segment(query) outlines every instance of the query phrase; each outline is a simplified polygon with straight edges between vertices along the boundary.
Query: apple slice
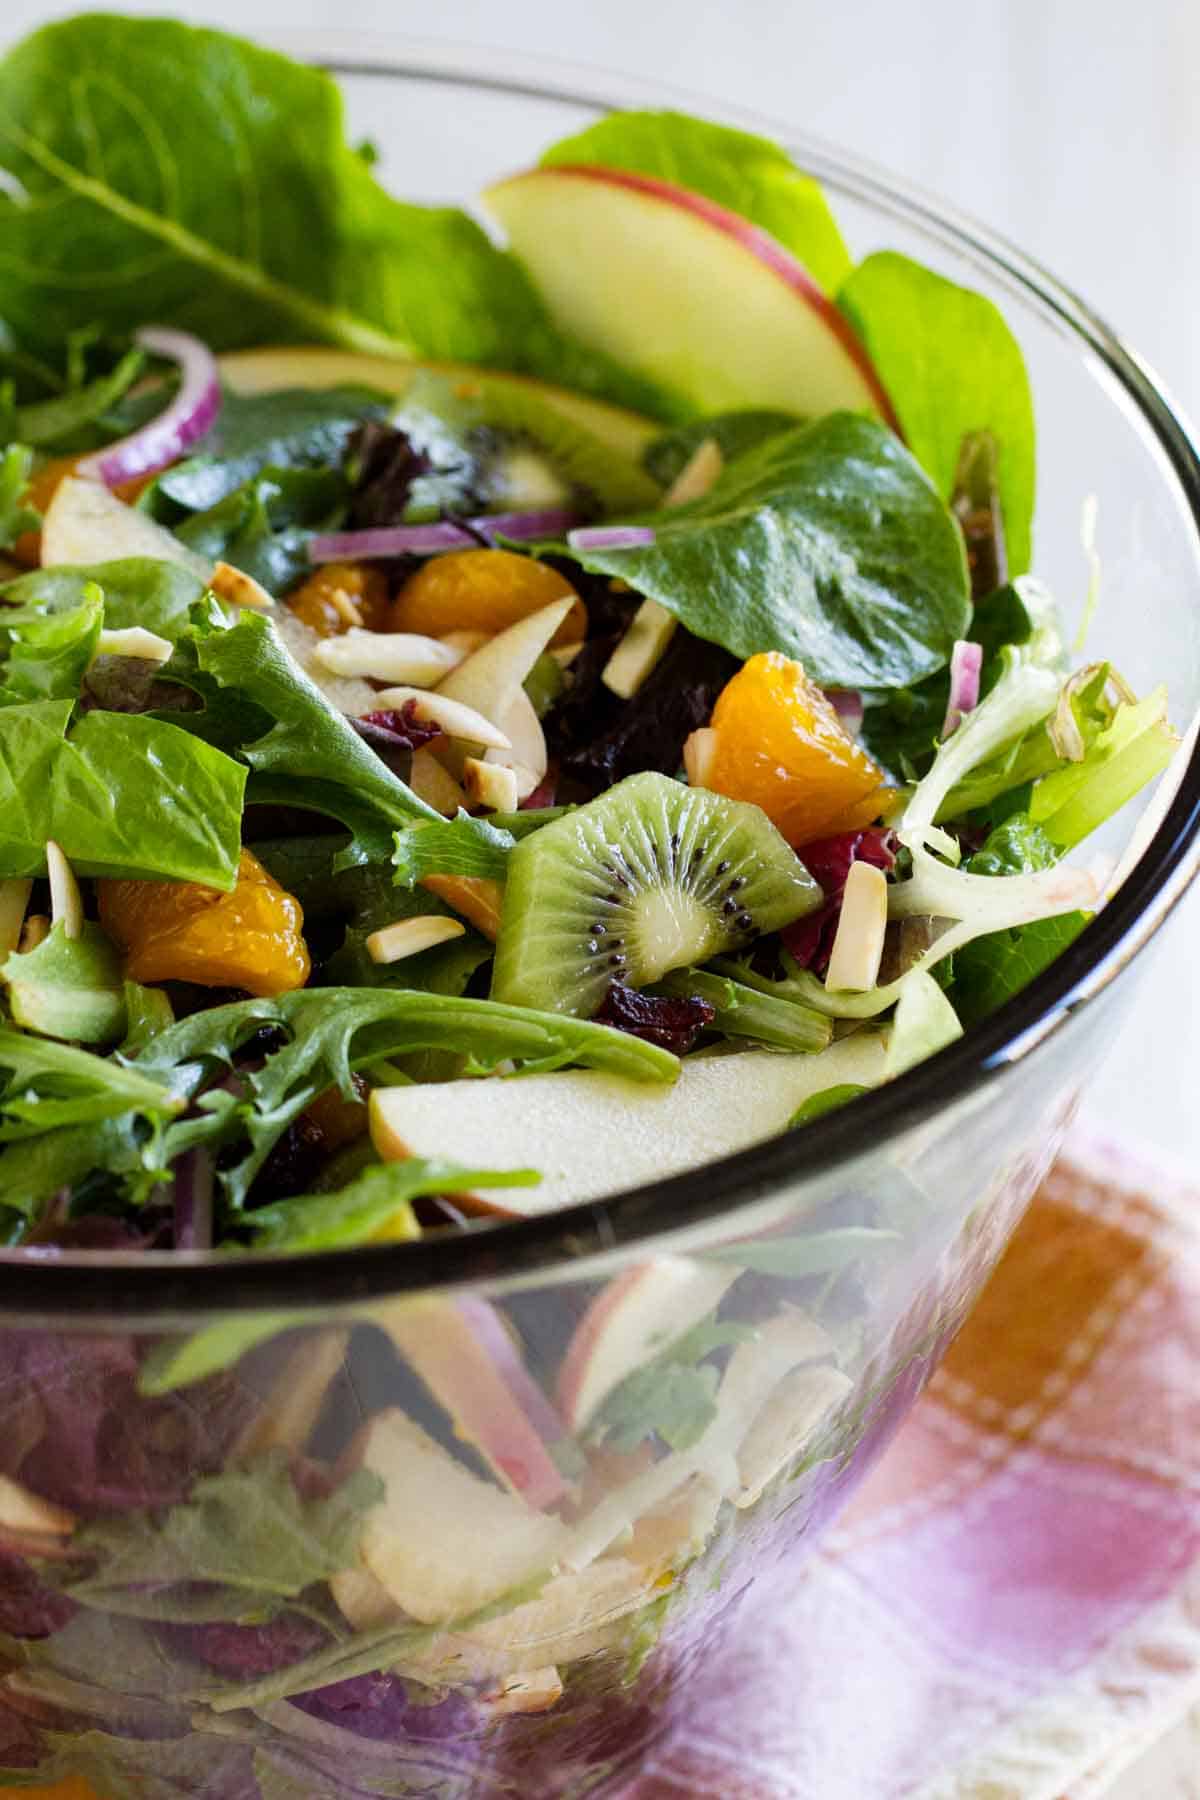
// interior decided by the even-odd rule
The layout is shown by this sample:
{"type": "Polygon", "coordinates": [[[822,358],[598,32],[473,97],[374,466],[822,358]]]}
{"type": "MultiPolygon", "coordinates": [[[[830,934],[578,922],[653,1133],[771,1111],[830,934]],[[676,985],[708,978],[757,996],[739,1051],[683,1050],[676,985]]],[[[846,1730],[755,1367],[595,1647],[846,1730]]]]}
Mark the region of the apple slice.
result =
{"type": "Polygon", "coordinates": [[[541,293],[557,323],[574,338],[608,355],[704,412],[762,406],[810,417],[841,409],[874,411],[896,428],[895,416],[881,383],[849,323],[804,267],[768,234],[717,204],[663,180],[600,167],[564,165],[524,173],[490,188],[483,199],[541,293]]]}
{"type": "Polygon", "coordinates": [[[844,1372],[828,1364],[797,1368],[780,1382],[752,1424],[737,1452],[738,1484],[730,1496],[739,1510],[755,1504],[771,1481],[809,1450],[830,1413],[852,1391],[853,1383],[844,1372]]]}
{"type": "Polygon", "coordinates": [[[376,1088],[370,1096],[370,1129],[377,1153],[385,1160],[442,1155],[451,1143],[461,1164],[490,1168],[536,1167],[543,1178],[537,1187],[488,1191],[472,1197],[472,1209],[507,1217],[531,1216],[666,1178],[734,1153],[783,1131],[801,1104],[815,1093],[844,1084],[875,1086],[885,1077],[887,1033],[861,1032],[835,1043],[818,1055],[745,1052],[684,1060],[674,1086],[643,1084],[595,1070],[558,1071],[509,1081],[496,1077],[462,1079],[434,1085],[376,1088]]]}
{"type": "Polygon", "coordinates": [[[558,1519],[479,1479],[397,1408],[376,1414],[363,1428],[347,1453],[345,1466],[370,1468],[384,1482],[384,1498],[365,1515],[359,1548],[363,1567],[407,1614],[424,1623],[437,1623],[479,1611],[509,1591],[554,1570],[570,1532],[558,1519]]]}
{"type": "Polygon", "coordinates": [[[420,373],[429,372],[471,383],[485,373],[488,381],[528,392],[636,464],[648,443],[661,432],[661,426],[634,413],[536,379],[462,364],[396,360],[320,346],[280,346],[229,353],[219,359],[220,378],[236,393],[249,395],[289,388],[322,389],[345,384],[365,386],[401,397],[420,373]]]}
{"type": "Polygon", "coordinates": [[[631,1373],[653,1358],[712,1311],[739,1272],[735,1267],[708,1266],[673,1257],[665,1257],[633,1267],[610,1281],[592,1301],[576,1328],[560,1370],[557,1392],[564,1415],[573,1432],[584,1429],[608,1395],[631,1373]]]}
{"type": "Polygon", "coordinates": [[[372,1319],[384,1330],[435,1399],[449,1413],[456,1435],[476,1448],[500,1481],[534,1508],[546,1509],[566,1495],[569,1489],[547,1446],[566,1437],[567,1431],[529,1373],[500,1316],[488,1303],[474,1298],[449,1299],[396,1300],[372,1310],[372,1319]]]}
{"type": "Polygon", "coordinates": [[[41,537],[41,565],[93,565],[126,558],[147,558],[179,564],[205,582],[213,574],[212,564],[186,547],[173,534],[141,512],[125,504],[100,482],[69,476],[60,481],[43,517],[41,537]]]}

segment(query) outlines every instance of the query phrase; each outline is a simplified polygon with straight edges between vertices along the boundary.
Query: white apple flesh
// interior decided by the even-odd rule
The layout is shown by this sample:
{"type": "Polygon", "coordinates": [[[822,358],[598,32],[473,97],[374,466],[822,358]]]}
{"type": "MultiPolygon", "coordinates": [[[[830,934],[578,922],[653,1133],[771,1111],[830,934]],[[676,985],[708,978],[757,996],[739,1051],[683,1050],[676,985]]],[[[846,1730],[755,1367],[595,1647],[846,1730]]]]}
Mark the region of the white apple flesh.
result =
{"type": "Polygon", "coordinates": [[[839,409],[870,410],[895,427],[895,415],[870,361],[848,322],[802,264],[769,235],[721,206],[663,180],[601,167],[566,165],[527,172],[490,187],[483,199],[563,330],[706,412],[761,406],[813,417],[839,409]]]}
{"type": "Polygon", "coordinates": [[[783,1131],[798,1108],[815,1093],[844,1084],[875,1086],[885,1075],[887,1033],[862,1032],[835,1043],[819,1055],[742,1052],[720,1057],[686,1059],[674,1085],[642,1084],[594,1070],[559,1071],[510,1081],[499,1078],[461,1079],[440,1084],[374,1089],[370,1098],[370,1127],[375,1148],[384,1160],[444,1155],[448,1145],[462,1164],[491,1168],[537,1168],[543,1177],[536,1187],[485,1191],[474,1197],[474,1208],[507,1217],[536,1215],[654,1181],[718,1160],[783,1131]]]}

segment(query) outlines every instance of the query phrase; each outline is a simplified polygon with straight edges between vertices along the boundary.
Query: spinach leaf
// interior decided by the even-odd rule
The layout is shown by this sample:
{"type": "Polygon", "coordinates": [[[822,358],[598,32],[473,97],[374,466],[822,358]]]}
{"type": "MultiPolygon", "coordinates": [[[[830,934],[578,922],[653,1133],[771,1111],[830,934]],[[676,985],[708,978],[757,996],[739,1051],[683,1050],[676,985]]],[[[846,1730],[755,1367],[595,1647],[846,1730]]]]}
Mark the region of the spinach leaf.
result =
{"type": "Polygon", "coordinates": [[[650,176],[702,195],[767,232],[795,255],[819,284],[834,291],[850,271],[850,257],[818,182],[802,172],[780,146],[756,135],[673,111],[630,111],[613,113],[554,146],[542,156],[542,166],[593,164],[650,176]]]}
{"type": "Polygon", "coordinates": [[[641,517],[656,530],[648,547],[571,552],[586,569],[621,578],[677,615],[690,632],[744,658],[760,651],[779,650],[802,661],[811,677],[823,684],[871,689],[903,687],[944,666],[969,617],[967,565],[960,530],[913,458],[885,427],[858,414],[836,413],[768,439],[727,466],[713,489],[698,501],[641,517]]]}
{"type": "MultiPolygon", "coordinates": [[[[1073,912],[978,937],[955,953],[952,998],[964,1026],[982,1019],[1022,989],[1076,938],[1087,922],[1085,913],[1073,912]]],[[[969,873],[996,876],[1029,874],[1056,866],[1062,853],[1044,829],[1027,815],[1016,815],[993,830],[982,848],[964,865],[969,873]]]]}
{"type": "MultiPolygon", "coordinates": [[[[81,605],[96,588],[103,594],[105,625],[111,629],[124,629],[140,625],[173,641],[190,622],[191,608],[203,599],[205,584],[181,565],[149,558],[130,558],[87,567],[62,565],[31,571],[0,586],[0,603],[51,614],[81,605]]],[[[7,623],[5,614],[0,613],[0,627],[7,623]]]]}
{"type": "Polygon", "coordinates": [[[94,1520],[81,1528],[71,1546],[91,1565],[83,1577],[67,1577],[60,1585],[82,1605],[136,1613],[139,1591],[164,1585],[203,1582],[234,1591],[232,1617],[245,1616],[252,1600],[295,1597],[310,1586],[354,1565],[363,1515],[383,1497],[383,1483],[369,1471],[359,1469],[324,1498],[303,1499],[296,1490],[287,1456],[274,1451],[246,1466],[199,1478],[187,1499],[158,1514],[142,1511],[94,1520]]]}
{"type": "Polygon", "coordinates": [[[1011,575],[1019,576],[1029,568],[1035,491],[1035,429],[1030,387],[1020,346],[995,304],[898,253],[881,252],[864,259],[842,285],[837,302],[856,329],[893,404],[910,449],[931,475],[939,494],[951,496],[962,441],[968,433],[989,430],[998,447],[998,484],[1011,575]]]}
{"type": "Polygon", "coordinates": [[[175,714],[180,726],[241,757],[251,768],[249,799],[293,805],[339,819],[353,835],[339,858],[344,863],[387,860],[396,828],[417,819],[441,819],[384,765],[291,657],[271,623],[260,614],[243,613],[235,625],[214,614],[198,616],[163,670],[164,676],[195,690],[206,702],[203,712],[175,714]]]}
{"type": "Polygon", "coordinates": [[[401,1162],[369,1165],[356,1179],[335,1192],[304,1196],[257,1208],[245,1217],[254,1249],[295,1252],[349,1246],[385,1238],[389,1241],[420,1236],[420,1229],[412,1213],[411,1201],[422,1196],[459,1192],[476,1187],[535,1186],[541,1177],[534,1170],[476,1171],[452,1163],[412,1157],[401,1162]]]}
{"type": "Polygon", "coordinates": [[[161,719],[91,711],[72,724],[73,702],[67,698],[0,707],[0,877],[44,874],[46,840],[57,841],[78,874],[191,880],[228,891],[236,880],[245,771],[226,755],[161,719]]]}
{"type": "Polygon", "coordinates": [[[329,76],[236,37],[167,20],[89,14],[46,26],[15,47],[0,63],[0,164],[29,204],[0,203],[0,259],[5,271],[4,315],[22,346],[57,348],[72,331],[95,324],[111,335],[127,333],[151,317],[193,331],[218,349],[282,341],[326,341],[378,356],[414,355],[521,369],[637,404],[655,401],[651,392],[602,358],[579,351],[557,333],[521,268],[460,209],[407,204],[391,197],[345,138],[341,97],[329,76]]]}
{"type": "Polygon", "coordinates": [[[354,430],[367,419],[384,419],[394,403],[369,388],[341,386],[321,390],[293,389],[243,395],[226,388],[217,420],[189,457],[163,473],[139,503],[163,524],[174,525],[180,515],[208,511],[265,469],[331,469],[343,465],[354,430]]]}
{"type": "Polygon", "coordinates": [[[85,588],[79,606],[49,614],[36,607],[18,608],[0,612],[0,703],[9,704],[48,699],[77,699],[84,675],[94,656],[104,617],[103,600],[99,588],[85,588]]]}
{"type": "Polygon", "coordinates": [[[212,562],[227,561],[257,581],[273,595],[282,595],[312,571],[307,548],[315,534],[340,524],[350,492],[348,481],[336,469],[278,468],[271,466],[246,481],[204,512],[197,513],[174,526],[175,535],[193,551],[212,562]]]}
{"type": "Polygon", "coordinates": [[[11,547],[23,533],[37,529],[41,522],[40,515],[25,503],[33,459],[32,450],[16,443],[9,445],[0,455],[0,551],[11,547]]]}

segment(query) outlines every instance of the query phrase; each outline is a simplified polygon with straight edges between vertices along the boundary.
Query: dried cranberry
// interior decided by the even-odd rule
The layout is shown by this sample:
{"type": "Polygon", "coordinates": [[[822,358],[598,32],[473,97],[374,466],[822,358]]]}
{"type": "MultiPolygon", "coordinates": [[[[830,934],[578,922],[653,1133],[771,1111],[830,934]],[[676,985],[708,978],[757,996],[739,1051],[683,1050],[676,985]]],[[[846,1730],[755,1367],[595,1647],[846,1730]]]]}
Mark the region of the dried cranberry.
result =
{"type": "Polygon", "coordinates": [[[173,1627],[171,1634],[184,1650],[209,1667],[229,1676],[246,1678],[270,1674],[310,1655],[329,1639],[325,1628],[313,1620],[297,1614],[285,1614],[263,1625],[249,1626],[220,1622],[173,1627]]]}
{"type": "Polygon", "coordinates": [[[615,982],[609,990],[595,1020],[679,1055],[684,1055],[691,1050],[701,1030],[712,1023],[715,1016],[714,1007],[697,997],[678,998],[647,995],[615,982]]]}
{"type": "Polygon", "coordinates": [[[388,748],[411,750],[429,744],[443,735],[439,726],[416,717],[417,703],[409,699],[399,709],[385,709],[369,713],[350,721],[368,742],[383,740],[388,748]]]}

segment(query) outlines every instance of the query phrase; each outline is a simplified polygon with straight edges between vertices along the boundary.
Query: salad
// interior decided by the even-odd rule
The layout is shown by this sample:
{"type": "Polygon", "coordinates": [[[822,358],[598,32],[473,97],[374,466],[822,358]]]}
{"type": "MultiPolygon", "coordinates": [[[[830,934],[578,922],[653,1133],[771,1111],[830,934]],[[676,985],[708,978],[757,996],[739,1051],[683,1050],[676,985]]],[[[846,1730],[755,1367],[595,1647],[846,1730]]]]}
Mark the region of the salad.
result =
{"type": "MultiPolygon", "coordinates": [[[[475,218],[391,199],[344,130],[328,78],[215,32],[94,15],[45,28],[0,61],[0,1232],[10,1248],[308,1252],[484,1229],[692,1169],[767,1138],[811,1123],[942,1049],[1020,990],[1085,928],[1110,879],[1080,846],[1167,765],[1176,744],[1163,687],[1139,698],[1109,663],[1065,646],[1053,599],[1032,574],[1035,423],[1019,345],[993,304],[890,250],[853,263],[820,188],[771,143],[679,113],[612,114],[488,189],[475,218]]],[[[552,1707],[604,1657],[648,1654],[660,1602],[734,1512],[757,1507],[807,1455],[851,1387],[829,1322],[790,1297],[748,1324],[747,1295],[780,1267],[659,1260],[600,1289],[574,1324],[552,1400],[531,1374],[515,1315],[472,1300],[398,1304],[378,1317],[418,1397],[367,1404],[359,1430],[329,1424],[348,1338],[330,1327],[264,1351],[258,1387],[229,1373],[256,1342],[223,1326],[143,1352],[115,1337],[83,1346],[64,1386],[51,1334],[8,1333],[9,1381],[38,1421],[8,1434],[0,1496],[10,1778],[80,1772],[140,1796],[164,1741],[181,1746],[173,1793],[336,1794],[342,1742],[452,1740],[552,1707]],[[165,1397],[187,1392],[186,1430],[154,1436],[165,1397]]],[[[469,1792],[445,1787],[354,1786],[353,1793],[469,1792]]]]}

